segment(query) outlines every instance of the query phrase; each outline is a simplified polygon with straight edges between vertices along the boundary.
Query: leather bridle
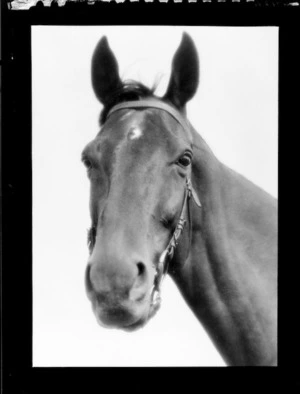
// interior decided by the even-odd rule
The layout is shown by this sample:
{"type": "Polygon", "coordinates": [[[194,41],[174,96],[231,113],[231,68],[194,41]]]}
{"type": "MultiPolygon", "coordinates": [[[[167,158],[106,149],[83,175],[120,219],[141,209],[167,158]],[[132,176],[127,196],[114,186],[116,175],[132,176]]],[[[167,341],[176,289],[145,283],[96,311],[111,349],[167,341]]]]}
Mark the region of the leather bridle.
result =
{"type": "MultiPolygon", "coordinates": [[[[152,294],[152,304],[154,305],[159,302],[160,288],[161,283],[168,271],[169,263],[172,259],[177,246],[187,221],[186,216],[186,210],[188,213],[188,219],[191,226],[189,203],[190,198],[192,197],[197,206],[201,207],[200,201],[192,185],[190,178],[187,177],[184,198],[180,216],[171,238],[166,248],[160,256],[153,287],[152,294]]],[[[107,118],[113,113],[119,110],[126,109],[141,109],[154,108],[162,110],[170,114],[183,128],[190,137],[191,133],[188,122],[180,113],[168,104],[163,102],[150,99],[147,100],[129,101],[115,105],[108,113],[107,118]]],[[[190,240],[191,242],[191,235],[190,240]]]]}
{"type": "Polygon", "coordinates": [[[167,246],[161,255],[159,260],[158,273],[161,272],[161,276],[157,278],[157,287],[159,287],[160,283],[168,271],[169,262],[173,259],[174,253],[187,221],[185,217],[185,212],[187,209],[189,222],[191,225],[190,214],[189,201],[192,196],[197,206],[201,208],[201,203],[193,187],[192,186],[190,178],[186,178],[186,185],[184,198],[180,216],[172,236],[167,246]]]}
{"type": "Polygon", "coordinates": [[[140,100],[123,102],[118,104],[111,108],[107,115],[106,119],[113,113],[119,110],[126,109],[141,109],[154,108],[162,110],[169,113],[184,129],[190,138],[192,137],[189,125],[187,119],[182,116],[179,112],[168,104],[161,101],[156,100],[152,99],[146,100],[140,100]]]}

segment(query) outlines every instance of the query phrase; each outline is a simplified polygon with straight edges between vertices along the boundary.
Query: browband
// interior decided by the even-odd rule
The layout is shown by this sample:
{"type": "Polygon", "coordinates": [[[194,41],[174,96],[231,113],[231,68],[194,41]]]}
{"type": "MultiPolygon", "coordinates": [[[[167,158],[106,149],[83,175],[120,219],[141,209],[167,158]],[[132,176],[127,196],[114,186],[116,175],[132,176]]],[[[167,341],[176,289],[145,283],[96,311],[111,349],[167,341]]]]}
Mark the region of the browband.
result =
{"type": "Polygon", "coordinates": [[[178,111],[168,104],[161,101],[158,101],[149,99],[147,100],[143,100],[129,101],[118,104],[113,107],[108,113],[107,118],[113,113],[119,110],[129,108],[154,108],[162,110],[170,114],[183,128],[187,133],[191,136],[190,128],[187,119],[182,116],[178,111]]]}

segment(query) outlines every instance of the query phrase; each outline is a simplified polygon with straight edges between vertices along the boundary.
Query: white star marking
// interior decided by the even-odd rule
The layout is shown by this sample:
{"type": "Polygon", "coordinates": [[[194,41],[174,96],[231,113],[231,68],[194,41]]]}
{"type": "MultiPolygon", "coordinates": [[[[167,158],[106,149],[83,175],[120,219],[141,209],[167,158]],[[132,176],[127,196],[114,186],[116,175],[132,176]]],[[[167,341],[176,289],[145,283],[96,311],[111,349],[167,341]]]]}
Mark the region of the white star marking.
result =
{"type": "Polygon", "coordinates": [[[132,127],[130,130],[128,135],[131,140],[136,139],[141,137],[143,133],[141,129],[138,127],[132,127]]]}

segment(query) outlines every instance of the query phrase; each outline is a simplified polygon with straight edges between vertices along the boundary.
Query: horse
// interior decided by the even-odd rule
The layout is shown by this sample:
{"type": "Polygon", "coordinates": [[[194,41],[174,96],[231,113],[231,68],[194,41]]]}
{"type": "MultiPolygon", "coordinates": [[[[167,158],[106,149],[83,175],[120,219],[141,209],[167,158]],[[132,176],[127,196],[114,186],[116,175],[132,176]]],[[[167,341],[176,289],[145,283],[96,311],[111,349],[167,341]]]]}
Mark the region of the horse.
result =
{"type": "Polygon", "coordinates": [[[193,127],[186,116],[186,104],[194,96],[199,84],[199,57],[193,40],[187,33],[183,33],[181,41],[173,57],[170,78],[165,94],[161,97],[155,95],[154,90],[136,81],[121,81],[117,60],[105,35],[100,39],[93,53],[91,64],[91,81],[95,95],[103,106],[99,119],[100,131],[92,141],[85,146],[81,156],[90,182],[90,198],[89,205],[91,224],[88,234],[89,257],[85,272],[85,288],[97,321],[102,326],[132,332],[144,326],[157,312],[161,304],[161,284],[166,274],[172,278],[187,304],[208,333],[226,364],[230,366],[277,366],[277,200],[241,175],[220,162],[198,132],[193,127]]]}

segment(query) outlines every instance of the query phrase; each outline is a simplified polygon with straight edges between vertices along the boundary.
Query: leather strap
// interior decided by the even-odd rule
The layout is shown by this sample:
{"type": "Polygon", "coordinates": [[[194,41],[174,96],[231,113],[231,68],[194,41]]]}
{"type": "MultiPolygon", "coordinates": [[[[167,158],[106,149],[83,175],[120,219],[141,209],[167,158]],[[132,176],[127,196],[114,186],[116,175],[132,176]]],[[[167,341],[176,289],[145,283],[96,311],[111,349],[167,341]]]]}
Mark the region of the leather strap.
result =
{"type": "Polygon", "coordinates": [[[187,119],[182,116],[177,110],[168,104],[161,101],[150,99],[147,100],[129,101],[115,105],[108,113],[107,118],[113,113],[119,110],[131,108],[135,109],[142,108],[146,109],[149,108],[154,108],[162,110],[170,114],[183,128],[191,138],[191,133],[189,125],[187,119]]]}

